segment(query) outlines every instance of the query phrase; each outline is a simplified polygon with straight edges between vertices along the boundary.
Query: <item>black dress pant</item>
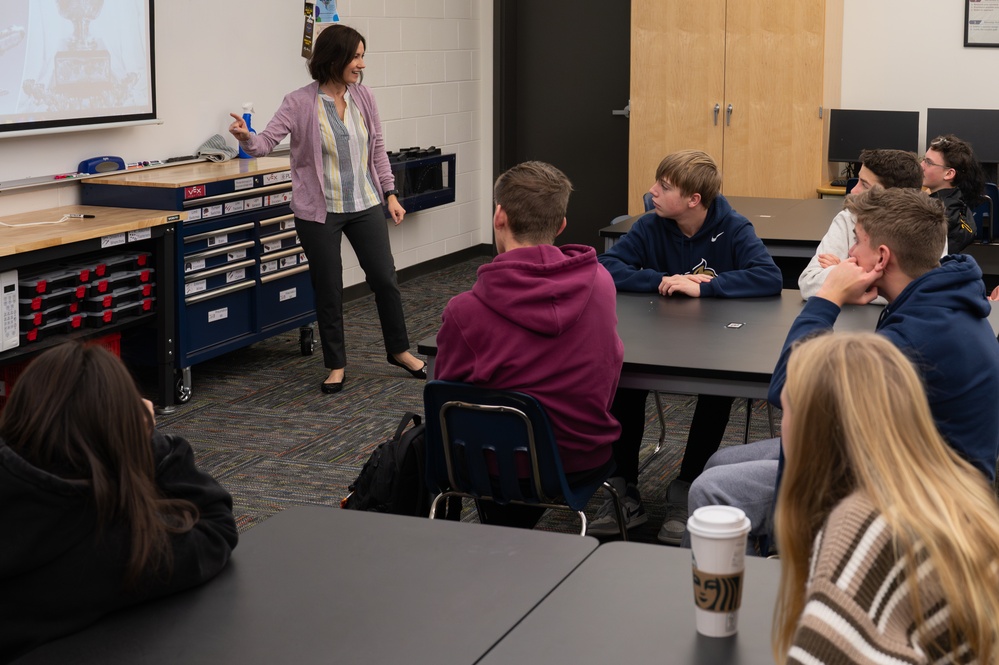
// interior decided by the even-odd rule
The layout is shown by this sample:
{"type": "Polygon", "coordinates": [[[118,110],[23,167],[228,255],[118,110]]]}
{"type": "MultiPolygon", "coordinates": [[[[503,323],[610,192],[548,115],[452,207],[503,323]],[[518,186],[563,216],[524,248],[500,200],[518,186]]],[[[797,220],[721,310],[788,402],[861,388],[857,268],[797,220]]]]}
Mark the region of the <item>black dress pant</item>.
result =
{"type": "Polygon", "coordinates": [[[338,369],[346,366],[343,324],[341,237],[346,235],[357,257],[367,283],[374,293],[386,350],[390,355],[409,350],[409,342],[385,218],[380,204],[366,210],[353,213],[328,213],[324,224],[296,218],[296,228],[301,244],[309,262],[311,280],[314,291],[318,325],[325,367],[329,369],[338,369]]]}
{"type": "MultiPolygon", "coordinates": [[[[708,459],[718,449],[728,423],[734,397],[699,395],[688,435],[687,443],[678,478],[691,483],[702,471],[708,459]]],[[[639,456],[645,425],[646,404],[649,390],[618,388],[611,410],[622,426],[621,437],[614,443],[614,458],[617,465],[616,475],[623,477],[627,483],[637,484],[638,478],[639,456]]]]}

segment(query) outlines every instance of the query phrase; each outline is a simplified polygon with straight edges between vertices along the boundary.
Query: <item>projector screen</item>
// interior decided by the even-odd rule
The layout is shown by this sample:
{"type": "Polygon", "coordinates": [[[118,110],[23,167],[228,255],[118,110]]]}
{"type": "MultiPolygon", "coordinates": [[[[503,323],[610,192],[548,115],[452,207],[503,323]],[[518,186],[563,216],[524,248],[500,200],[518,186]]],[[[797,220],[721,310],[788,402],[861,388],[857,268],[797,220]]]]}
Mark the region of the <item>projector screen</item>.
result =
{"type": "Polygon", "coordinates": [[[153,47],[153,0],[3,0],[4,11],[0,15],[0,138],[37,132],[63,131],[153,121],[156,117],[153,47]]]}

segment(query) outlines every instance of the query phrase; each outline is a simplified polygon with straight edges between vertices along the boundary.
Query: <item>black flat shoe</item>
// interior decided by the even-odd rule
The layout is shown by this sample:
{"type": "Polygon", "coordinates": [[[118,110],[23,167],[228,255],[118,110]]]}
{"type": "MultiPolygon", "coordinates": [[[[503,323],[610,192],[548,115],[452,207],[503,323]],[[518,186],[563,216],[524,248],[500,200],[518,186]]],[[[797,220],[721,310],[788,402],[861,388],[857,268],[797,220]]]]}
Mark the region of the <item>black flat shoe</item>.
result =
{"type": "Polygon", "coordinates": [[[344,375],[340,382],[330,383],[325,382],[321,383],[321,389],[322,393],[327,394],[334,394],[342,391],[346,376],[344,375]]]}
{"type": "Polygon", "coordinates": [[[422,367],[416,370],[410,369],[394,358],[391,354],[387,354],[387,361],[392,365],[402,368],[411,374],[415,378],[423,380],[427,380],[427,366],[425,362],[422,367]]]}

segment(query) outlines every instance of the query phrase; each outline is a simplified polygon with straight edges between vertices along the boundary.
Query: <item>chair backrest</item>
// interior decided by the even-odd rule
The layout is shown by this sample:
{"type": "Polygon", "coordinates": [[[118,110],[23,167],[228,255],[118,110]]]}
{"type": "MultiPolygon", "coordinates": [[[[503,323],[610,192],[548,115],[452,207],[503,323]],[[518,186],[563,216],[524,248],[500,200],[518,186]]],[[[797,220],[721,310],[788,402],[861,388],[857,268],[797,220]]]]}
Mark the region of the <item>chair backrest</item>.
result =
{"type": "Polygon", "coordinates": [[[986,183],[984,195],[979,204],[973,211],[973,215],[975,219],[979,232],[978,237],[981,242],[992,242],[995,237],[995,218],[997,207],[999,204],[999,187],[994,183],[986,183]]]}
{"type": "Polygon", "coordinates": [[[653,205],[653,198],[651,192],[646,192],[643,196],[644,209],[646,212],[652,210],[654,206],[653,205]]]}
{"type": "Polygon", "coordinates": [[[564,475],[555,439],[546,413],[536,399],[523,393],[485,388],[463,383],[433,380],[427,382],[424,391],[427,444],[427,485],[433,491],[452,490],[504,504],[512,500],[525,503],[567,503],[572,494],[564,475]]]}
{"type": "Polygon", "coordinates": [[[847,179],[846,190],[846,194],[850,194],[859,181],[859,178],[855,177],[847,179]]]}

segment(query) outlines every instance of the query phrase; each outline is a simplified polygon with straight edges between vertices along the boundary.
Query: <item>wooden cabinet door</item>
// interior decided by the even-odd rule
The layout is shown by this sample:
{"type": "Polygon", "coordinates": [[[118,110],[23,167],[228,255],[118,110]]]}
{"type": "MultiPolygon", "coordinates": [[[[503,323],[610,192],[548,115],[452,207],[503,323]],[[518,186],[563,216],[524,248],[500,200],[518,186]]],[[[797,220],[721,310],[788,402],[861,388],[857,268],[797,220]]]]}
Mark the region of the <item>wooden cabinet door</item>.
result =
{"type": "Polygon", "coordinates": [[[724,132],[723,191],[727,196],[758,196],[796,198],[814,198],[816,186],[821,182],[825,160],[822,154],[823,122],[819,115],[823,97],[823,66],[825,19],[825,0],[730,0],[727,4],[727,24],[725,70],[725,105],[732,104],[731,119],[724,132]]]}
{"type": "Polygon", "coordinates": [[[663,157],[678,149],[693,148],[704,150],[722,164],[725,72],[725,0],[632,0],[632,21],[629,162],[629,214],[642,212],[642,196],[653,184],[656,168],[663,157]],[[713,121],[713,110],[717,103],[721,110],[716,127],[713,121]]]}

